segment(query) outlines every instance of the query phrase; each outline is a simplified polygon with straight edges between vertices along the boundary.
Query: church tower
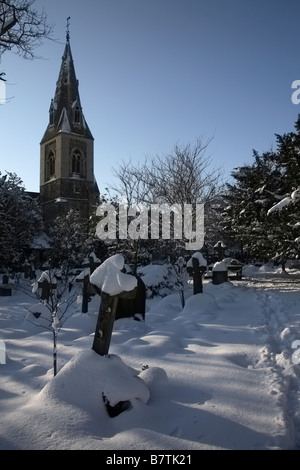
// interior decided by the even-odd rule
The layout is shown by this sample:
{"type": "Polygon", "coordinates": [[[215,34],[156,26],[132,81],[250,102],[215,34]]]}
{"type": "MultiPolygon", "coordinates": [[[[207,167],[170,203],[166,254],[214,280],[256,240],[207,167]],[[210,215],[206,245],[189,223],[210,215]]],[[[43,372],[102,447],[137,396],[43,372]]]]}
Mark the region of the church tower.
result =
{"type": "Polygon", "coordinates": [[[79,94],[78,81],[76,77],[70,44],[69,29],[66,38],[66,43],[54,97],[51,101],[49,112],[49,122],[40,144],[40,197],[46,226],[52,223],[57,216],[65,214],[72,209],[79,212],[80,218],[87,220],[99,203],[99,190],[94,175],[94,139],[83,115],[79,94]]]}

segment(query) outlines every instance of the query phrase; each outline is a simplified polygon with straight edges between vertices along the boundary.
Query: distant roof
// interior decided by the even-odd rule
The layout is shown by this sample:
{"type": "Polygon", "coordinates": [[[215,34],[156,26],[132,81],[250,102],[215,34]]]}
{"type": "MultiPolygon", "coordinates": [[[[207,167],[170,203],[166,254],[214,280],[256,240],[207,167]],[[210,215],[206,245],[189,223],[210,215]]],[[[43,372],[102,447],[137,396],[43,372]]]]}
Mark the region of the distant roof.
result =
{"type": "Polygon", "coordinates": [[[36,199],[38,199],[40,195],[40,194],[41,193],[37,192],[26,191],[26,195],[27,193],[31,198],[36,199]]]}

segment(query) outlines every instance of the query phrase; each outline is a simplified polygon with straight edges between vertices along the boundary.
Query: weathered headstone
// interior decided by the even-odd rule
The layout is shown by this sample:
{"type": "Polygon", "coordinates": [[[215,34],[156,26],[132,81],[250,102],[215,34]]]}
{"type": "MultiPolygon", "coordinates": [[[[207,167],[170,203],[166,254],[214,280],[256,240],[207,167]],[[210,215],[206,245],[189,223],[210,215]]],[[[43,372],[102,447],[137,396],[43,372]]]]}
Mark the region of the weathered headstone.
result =
{"type": "Polygon", "coordinates": [[[127,293],[125,292],[120,295],[119,298],[116,310],[115,318],[117,319],[129,317],[133,316],[136,314],[142,315],[142,318],[145,319],[146,303],[146,287],[144,283],[141,278],[137,275],[137,287],[132,291],[127,293]]]}
{"type": "Polygon", "coordinates": [[[114,255],[108,259],[94,271],[90,278],[90,282],[94,285],[96,291],[101,297],[101,302],[96,327],[92,349],[97,353],[103,356],[108,354],[115,317],[117,307],[119,298],[124,291],[129,295],[137,286],[137,279],[133,276],[121,272],[124,266],[124,259],[122,255],[114,255]]]}
{"type": "Polygon", "coordinates": [[[217,255],[217,259],[218,261],[222,261],[224,259],[225,251],[225,246],[223,242],[221,241],[219,241],[214,247],[215,250],[217,255]]]}
{"type": "Polygon", "coordinates": [[[0,286],[0,296],[11,296],[12,290],[11,284],[10,286],[9,283],[9,279],[8,275],[4,274],[2,278],[2,283],[0,286]]]}
{"type": "Polygon", "coordinates": [[[192,258],[193,272],[192,271],[193,277],[193,291],[194,295],[199,293],[203,293],[203,289],[202,274],[199,263],[199,260],[196,258],[192,258]]]}
{"type": "Polygon", "coordinates": [[[101,302],[95,332],[92,349],[98,354],[103,356],[108,354],[111,338],[115,317],[116,310],[118,301],[118,295],[114,296],[101,292],[101,302]]]}
{"type": "Polygon", "coordinates": [[[223,261],[215,263],[215,264],[212,269],[212,283],[216,285],[221,284],[228,281],[228,271],[227,267],[223,261]]]}
{"type": "Polygon", "coordinates": [[[57,284],[52,280],[48,272],[44,271],[41,275],[38,281],[38,287],[40,290],[40,296],[41,300],[45,300],[48,302],[50,297],[53,295],[57,288],[57,284]]]}
{"type": "Polygon", "coordinates": [[[46,280],[41,281],[43,282],[39,282],[39,287],[41,290],[41,296],[40,294],[41,300],[45,300],[48,301],[50,296],[50,283],[46,280]]]}
{"type": "Polygon", "coordinates": [[[31,269],[31,267],[28,261],[26,260],[24,264],[24,278],[27,279],[29,278],[29,274],[31,269]]]}
{"type": "Polygon", "coordinates": [[[96,294],[95,290],[90,281],[90,276],[99,265],[100,261],[92,252],[92,255],[88,257],[88,261],[89,262],[85,263],[86,269],[76,278],[76,282],[82,282],[82,313],[88,313],[88,304],[92,296],[96,294]]]}
{"type": "Polygon", "coordinates": [[[206,271],[207,263],[200,252],[197,252],[192,255],[192,257],[189,261],[187,267],[188,272],[193,278],[193,291],[194,295],[199,293],[203,293],[203,286],[202,277],[205,271],[206,271]]]}

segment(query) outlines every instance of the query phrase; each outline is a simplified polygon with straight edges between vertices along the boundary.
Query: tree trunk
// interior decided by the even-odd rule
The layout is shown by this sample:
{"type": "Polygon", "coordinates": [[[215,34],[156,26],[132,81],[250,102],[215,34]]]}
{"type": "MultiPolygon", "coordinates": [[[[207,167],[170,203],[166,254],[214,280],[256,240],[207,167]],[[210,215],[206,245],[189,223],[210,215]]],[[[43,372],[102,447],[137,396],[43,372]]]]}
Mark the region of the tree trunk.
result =
{"type": "Polygon", "coordinates": [[[57,372],[57,334],[55,330],[53,330],[53,366],[54,376],[56,376],[57,372]]]}

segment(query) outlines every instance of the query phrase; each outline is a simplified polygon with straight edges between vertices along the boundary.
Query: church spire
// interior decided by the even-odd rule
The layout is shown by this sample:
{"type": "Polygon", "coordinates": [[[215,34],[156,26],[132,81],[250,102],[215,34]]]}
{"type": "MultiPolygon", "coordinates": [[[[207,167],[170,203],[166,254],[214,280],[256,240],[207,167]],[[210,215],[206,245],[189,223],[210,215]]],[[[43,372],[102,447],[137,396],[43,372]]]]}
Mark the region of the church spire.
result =
{"type": "Polygon", "coordinates": [[[66,42],[69,43],[70,39],[70,34],[69,30],[70,22],[70,17],[67,18],[67,23],[66,38],[66,42]]]}
{"type": "Polygon", "coordinates": [[[88,221],[91,213],[95,212],[96,208],[99,203],[99,191],[94,174],[94,140],[83,115],[82,110],[77,79],[70,44],[69,18],[67,18],[66,42],[54,95],[50,105],[49,116],[49,122],[40,144],[40,196],[45,224],[48,228],[53,224],[56,217],[64,214],[71,210],[76,211],[82,220],[88,221]]]}
{"type": "Polygon", "coordinates": [[[66,39],[66,43],[55,91],[54,97],[51,101],[49,112],[49,123],[43,137],[42,142],[51,138],[60,132],[70,132],[87,138],[94,139],[85,120],[82,110],[79,91],[78,81],[76,77],[75,69],[71,50],[69,24],[70,17],[68,17],[67,22],[66,39]]]}

